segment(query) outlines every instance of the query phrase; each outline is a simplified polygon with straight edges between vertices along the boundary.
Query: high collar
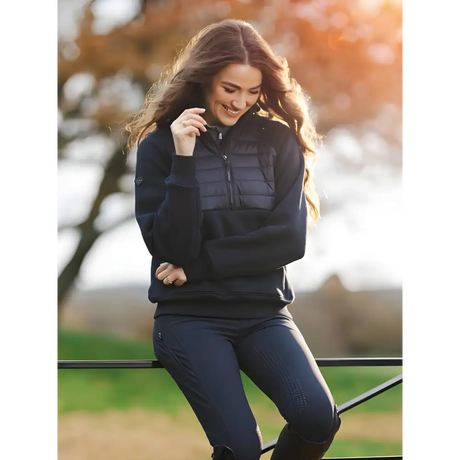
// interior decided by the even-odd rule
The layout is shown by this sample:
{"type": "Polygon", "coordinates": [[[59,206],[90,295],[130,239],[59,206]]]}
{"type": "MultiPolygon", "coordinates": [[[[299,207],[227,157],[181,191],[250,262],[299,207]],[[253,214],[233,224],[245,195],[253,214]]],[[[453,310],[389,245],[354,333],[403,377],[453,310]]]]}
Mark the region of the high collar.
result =
{"type": "MultiPolygon", "coordinates": [[[[256,113],[261,110],[259,105],[256,103],[246,112],[242,115],[234,125],[228,127],[224,136],[224,140],[226,141],[242,128],[248,118],[256,113]]],[[[218,146],[212,136],[209,132],[202,132],[198,139],[210,149],[216,152],[216,148],[218,146]]]]}

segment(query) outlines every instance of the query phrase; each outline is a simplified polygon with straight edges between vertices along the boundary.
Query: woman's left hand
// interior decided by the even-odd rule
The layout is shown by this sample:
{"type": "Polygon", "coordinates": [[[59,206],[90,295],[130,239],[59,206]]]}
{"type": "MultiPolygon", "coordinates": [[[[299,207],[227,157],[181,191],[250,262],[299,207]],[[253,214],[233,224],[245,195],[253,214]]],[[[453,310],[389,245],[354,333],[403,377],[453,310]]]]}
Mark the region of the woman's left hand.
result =
{"type": "Polygon", "coordinates": [[[184,284],[187,280],[184,270],[180,267],[176,265],[169,263],[165,262],[160,265],[157,269],[155,273],[156,278],[161,281],[167,285],[171,285],[180,286],[184,284]]]}

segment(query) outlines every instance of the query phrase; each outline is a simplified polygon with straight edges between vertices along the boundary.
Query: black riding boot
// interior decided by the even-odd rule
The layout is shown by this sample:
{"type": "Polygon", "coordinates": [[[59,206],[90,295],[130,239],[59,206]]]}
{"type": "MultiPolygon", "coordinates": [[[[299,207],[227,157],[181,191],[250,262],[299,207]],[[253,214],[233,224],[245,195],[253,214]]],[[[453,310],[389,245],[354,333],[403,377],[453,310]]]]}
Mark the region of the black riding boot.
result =
{"type": "Polygon", "coordinates": [[[322,459],[324,455],[329,448],[336,434],[340,427],[341,421],[336,409],[335,407],[334,416],[334,424],[333,429],[328,439],[322,443],[317,443],[304,440],[289,424],[286,424],[279,437],[272,455],[271,460],[318,460],[322,459]]]}
{"type": "Polygon", "coordinates": [[[214,446],[214,451],[212,455],[212,459],[215,460],[236,460],[232,450],[226,446],[214,446]]]}

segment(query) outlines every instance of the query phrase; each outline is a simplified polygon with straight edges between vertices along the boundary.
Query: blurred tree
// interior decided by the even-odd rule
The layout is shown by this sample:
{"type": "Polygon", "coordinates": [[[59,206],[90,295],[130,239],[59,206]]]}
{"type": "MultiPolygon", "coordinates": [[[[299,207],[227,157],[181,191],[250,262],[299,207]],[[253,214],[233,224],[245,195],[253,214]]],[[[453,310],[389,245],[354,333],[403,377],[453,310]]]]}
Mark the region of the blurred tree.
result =
{"type": "MultiPolygon", "coordinates": [[[[110,26],[100,17],[111,5],[104,0],[82,1],[80,10],[74,13],[77,30],[75,37],[61,36],[58,43],[58,97],[60,120],[58,135],[58,159],[65,162],[85,162],[96,165],[102,170],[100,184],[86,217],[80,222],[63,222],[59,230],[78,229],[79,239],[73,254],[59,275],[58,284],[58,304],[60,308],[78,276],[82,263],[100,235],[133,218],[131,211],[104,225],[98,224],[104,200],[115,194],[127,196],[132,192],[133,166],[124,154],[125,139],[120,125],[127,115],[139,107],[146,92],[159,77],[163,66],[172,60],[181,46],[205,25],[230,17],[238,18],[251,22],[277,52],[288,59],[292,73],[308,94],[319,131],[324,135],[337,126],[344,126],[358,133],[373,130],[391,144],[400,145],[402,77],[402,10],[400,2],[352,0],[333,1],[329,0],[298,1],[292,0],[251,1],[243,0],[212,1],[134,0],[124,3],[132,9],[110,26]],[[102,137],[109,143],[93,157],[81,159],[75,153],[83,140],[102,137]],[[389,107],[391,115],[382,122],[381,111],[389,107]]],[[[70,3],[60,0],[59,8],[68,7],[70,3]]],[[[397,164],[400,158],[387,158],[397,164]]]]}

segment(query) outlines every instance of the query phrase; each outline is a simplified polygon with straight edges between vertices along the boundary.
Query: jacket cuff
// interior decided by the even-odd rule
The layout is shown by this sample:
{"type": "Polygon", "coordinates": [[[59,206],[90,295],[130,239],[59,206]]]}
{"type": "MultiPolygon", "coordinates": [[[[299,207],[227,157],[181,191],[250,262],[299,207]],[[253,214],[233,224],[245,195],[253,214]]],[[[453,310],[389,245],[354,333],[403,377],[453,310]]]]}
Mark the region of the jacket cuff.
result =
{"type": "Polygon", "coordinates": [[[172,157],[172,164],[171,173],[167,181],[178,185],[193,186],[197,186],[198,182],[196,178],[195,167],[195,156],[185,156],[177,155],[174,153],[172,157]]]}

